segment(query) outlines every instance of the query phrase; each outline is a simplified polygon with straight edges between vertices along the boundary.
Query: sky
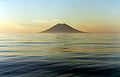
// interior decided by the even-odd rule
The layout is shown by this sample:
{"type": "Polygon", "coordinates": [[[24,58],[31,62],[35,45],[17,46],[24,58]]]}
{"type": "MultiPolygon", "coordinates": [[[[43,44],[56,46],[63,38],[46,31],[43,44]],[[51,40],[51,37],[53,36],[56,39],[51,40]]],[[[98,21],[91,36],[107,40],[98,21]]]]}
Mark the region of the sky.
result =
{"type": "Polygon", "coordinates": [[[120,0],[0,0],[0,33],[37,33],[47,29],[53,26],[58,23],[65,23],[71,26],[76,29],[87,32],[98,33],[120,33],[120,0]]]}

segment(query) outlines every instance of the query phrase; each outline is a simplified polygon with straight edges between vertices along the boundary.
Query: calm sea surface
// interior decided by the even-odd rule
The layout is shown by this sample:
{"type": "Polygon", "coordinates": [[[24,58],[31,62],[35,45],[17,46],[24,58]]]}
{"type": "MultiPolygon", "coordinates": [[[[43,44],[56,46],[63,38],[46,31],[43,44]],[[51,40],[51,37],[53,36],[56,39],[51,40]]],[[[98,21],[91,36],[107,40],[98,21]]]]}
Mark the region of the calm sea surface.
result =
{"type": "Polygon", "coordinates": [[[120,77],[120,34],[0,34],[0,77],[120,77]]]}

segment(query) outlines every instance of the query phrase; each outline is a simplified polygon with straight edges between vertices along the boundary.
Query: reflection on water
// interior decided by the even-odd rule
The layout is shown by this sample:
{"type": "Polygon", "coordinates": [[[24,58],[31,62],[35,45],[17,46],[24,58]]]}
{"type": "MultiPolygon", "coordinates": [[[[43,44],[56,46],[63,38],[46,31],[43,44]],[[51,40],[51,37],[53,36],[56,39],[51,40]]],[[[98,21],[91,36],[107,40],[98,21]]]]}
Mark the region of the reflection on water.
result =
{"type": "Polygon", "coordinates": [[[120,77],[120,35],[118,34],[0,34],[0,77],[120,77]]]}

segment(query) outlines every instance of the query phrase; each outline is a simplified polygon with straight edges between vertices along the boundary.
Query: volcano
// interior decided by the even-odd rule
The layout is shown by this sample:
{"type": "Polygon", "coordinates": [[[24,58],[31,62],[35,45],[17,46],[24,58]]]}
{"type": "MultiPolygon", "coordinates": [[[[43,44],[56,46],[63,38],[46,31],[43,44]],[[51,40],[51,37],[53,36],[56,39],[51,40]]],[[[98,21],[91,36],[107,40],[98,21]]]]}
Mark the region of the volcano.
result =
{"type": "Polygon", "coordinates": [[[68,25],[64,23],[65,24],[58,23],[60,24],[57,24],[54,26],[44,31],[40,32],[41,33],[85,33],[87,32],[80,31],[76,29],[75,29],[68,25]]]}

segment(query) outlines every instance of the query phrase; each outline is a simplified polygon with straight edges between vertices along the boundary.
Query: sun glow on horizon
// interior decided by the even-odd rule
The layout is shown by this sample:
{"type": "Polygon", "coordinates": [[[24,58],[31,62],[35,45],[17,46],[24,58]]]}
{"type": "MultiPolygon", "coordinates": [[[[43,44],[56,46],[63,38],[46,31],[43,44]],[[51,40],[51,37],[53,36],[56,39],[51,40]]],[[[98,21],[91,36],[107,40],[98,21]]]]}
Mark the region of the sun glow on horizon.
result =
{"type": "Polygon", "coordinates": [[[119,23],[120,17],[120,8],[119,10],[120,5],[120,1],[118,0],[98,0],[100,1],[92,0],[56,0],[52,1],[48,0],[29,0],[31,1],[23,0],[10,0],[12,1],[6,0],[1,0],[0,3],[0,10],[1,8],[0,15],[0,33],[37,33],[49,28],[53,26],[58,23],[62,23],[63,22],[68,24],[74,28],[78,30],[93,33],[120,33],[120,21],[119,23]]]}

